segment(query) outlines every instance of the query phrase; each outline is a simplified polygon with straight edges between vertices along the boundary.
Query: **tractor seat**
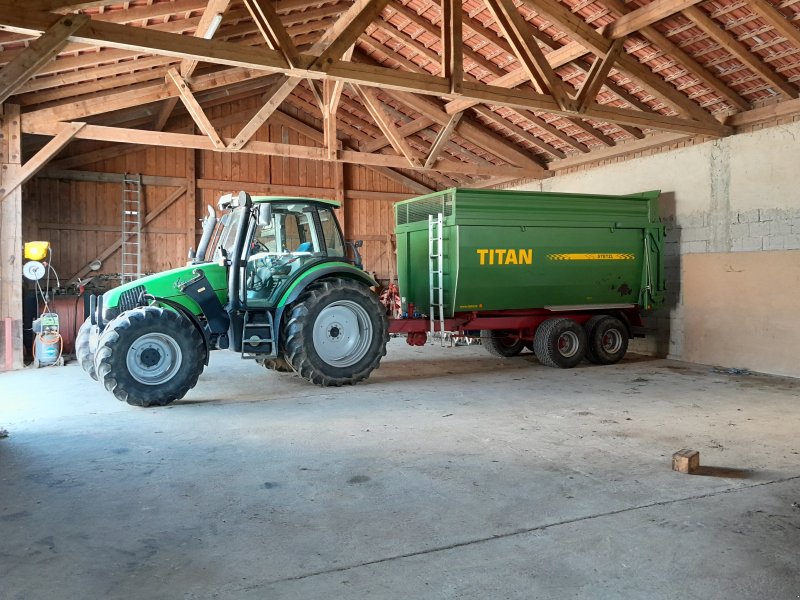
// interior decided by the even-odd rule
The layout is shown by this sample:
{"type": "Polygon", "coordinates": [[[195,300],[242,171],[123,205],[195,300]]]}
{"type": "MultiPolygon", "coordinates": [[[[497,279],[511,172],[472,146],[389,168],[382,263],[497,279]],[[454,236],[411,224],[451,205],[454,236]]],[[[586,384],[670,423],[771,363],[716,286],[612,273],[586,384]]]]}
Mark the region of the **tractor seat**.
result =
{"type": "Polygon", "coordinates": [[[297,248],[295,252],[312,252],[313,250],[313,244],[310,242],[302,242],[297,248]]]}

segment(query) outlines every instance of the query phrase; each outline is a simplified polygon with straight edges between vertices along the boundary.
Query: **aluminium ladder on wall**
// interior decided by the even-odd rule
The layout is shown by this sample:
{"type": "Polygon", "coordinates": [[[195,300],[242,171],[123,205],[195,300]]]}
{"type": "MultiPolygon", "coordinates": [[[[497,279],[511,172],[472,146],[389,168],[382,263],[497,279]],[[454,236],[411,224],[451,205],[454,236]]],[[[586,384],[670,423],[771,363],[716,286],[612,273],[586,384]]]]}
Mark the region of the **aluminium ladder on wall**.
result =
{"type": "Polygon", "coordinates": [[[439,213],[435,216],[430,214],[428,223],[429,227],[428,235],[429,245],[429,300],[430,338],[432,344],[436,330],[435,326],[438,319],[440,340],[444,345],[444,274],[443,265],[444,261],[443,226],[443,213],[439,213]]]}
{"type": "Polygon", "coordinates": [[[142,276],[141,262],[142,244],[142,204],[141,200],[142,194],[141,174],[134,175],[125,173],[122,182],[122,198],[121,205],[122,218],[121,269],[121,280],[122,284],[138,279],[142,276]]]}

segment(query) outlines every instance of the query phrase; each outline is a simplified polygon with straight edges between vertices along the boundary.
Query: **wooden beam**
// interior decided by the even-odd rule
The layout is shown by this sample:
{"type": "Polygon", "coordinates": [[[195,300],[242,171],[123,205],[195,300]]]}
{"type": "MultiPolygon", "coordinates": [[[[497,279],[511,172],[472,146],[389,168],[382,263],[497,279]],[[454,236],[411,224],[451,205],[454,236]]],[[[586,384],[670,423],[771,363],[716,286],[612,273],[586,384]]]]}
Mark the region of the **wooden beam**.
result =
{"type": "Polygon", "coordinates": [[[442,21],[441,26],[442,44],[443,48],[442,57],[442,74],[450,83],[450,93],[459,93],[464,75],[463,60],[463,48],[462,17],[463,13],[462,0],[441,0],[442,21]]]}
{"type": "Polygon", "coordinates": [[[276,11],[269,0],[244,0],[245,5],[269,47],[280,52],[289,67],[300,67],[300,56],[291,38],[287,32],[276,11]]]}
{"type": "Polygon", "coordinates": [[[446,125],[440,130],[432,145],[424,165],[425,169],[430,169],[436,161],[462,117],[464,113],[457,113],[451,115],[450,119],[446,125]]]}
{"type": "Polygon", "coordinates": [[[670,133],[663,133],[644,137],[644,139],[631,141],[619,144],[615,147],[597,150],[585,155],[572,156],[565,159],[553,161],[550,165],[550,169],[556,172],[562,170],[590,164],[637,153],[691,139],[692,136],[670,133]]]}
{"type": "Polygon", "coordinates": [[[538,92],[544,94],[551,93],[559,106],[564,109],[572,107],[572,103],[563,88],[563,82],[555,73],[535,39],[527,34],[528,23],[521,16],[516,6],[512,0],[485,0],[487,6],[495,21],[512,47],[516,56],[538,92]]]}
{"type": "Polygon", "coordinates": [[[684,10],[684,15],[690,19],[699,29],[733,55],[738,60],[747,66],[751,71],[770,85],[775,87],[777,92],[788,99],[797,97],[798,91],[796,87],[787,81],[760,60],[758,55],[721,27],[721,25],[696,7],[691,7],[684,10]]]}
{"type": "Polygon", "coordinates": [[[51,60],[68,42],[69,36],[78,30],[90,20],[85,15],[70,15],[58,19],[46,32],[33,42],[13,60],[0,70],[0,103],[4,102],[11,96],[39,70],[41,66],[51,60]]]}
{"type": "MultiPolygon", "coordinates": [[[[403,137],[408,137],[433,125],[434,121],[424,117],[422,117],[397,128],[399,132],[403,137]]],[[[366,143],[359,145],[359,150],[366,152],[375,152],[389,145],[388,141],[384,136],[366,143]]]]}
{"type": "Polygon", "coordinates": [[[577,95],[576,102],[578,112],[583,113],[590,104],[594,102],[614,63],[622,51],[624,43],[624,38],[620,38],[615,40],[605,55],[596,59],[586,77],[577,95]]]}
{"type": "Polygon", "coordinates": [[[478,114],[516,135],[558,158],[563,158],[567,155],[557,148],[540,139],[531,133],[488,108],[483,106],[477,106],[472,109],[478,114]]]}
{"type": "MultiPolygon", "coordinates": [[[[144,144],[214,151],[218,150],[207,136],[149,131],[92,125],[86,125],[76,134],[76,138],[139,144],[144,144]]],[[[535,168],[528,168],[501,166],[485,166],[439,159],[432,169],[446,173],[456,173],[479,176],[537,177],[546,175],[540,166],[535,164],[535,168]]],[[[297,158],[330,162],[324,148],[258,141],[252,141],[239,151],[246,153],[297,158]]],[[[424,169],[420,162],[410,166],[406,158],[382,154],[374,154],[343,150],[335,161],[380,167],[424,169]]],[[[24,118],[21,125],[25,132],[46,135],[55,135],[69,124],[63,123],[36,124],[33,128],[27,127],[24,118]]]]}
{"type": "MultiPolygon", "coordinates": [[[[122,246],[122,240],[119,239],[108,246],[82,268],[67,278],[67,286],[77,282],[82,277],[90,272],[92,263],[98,260],[104,262],[116,252],[122,246]]],[[[142,224],[142,230],[146,233],[148,225],[187,192],[186,186],[178,188],[156,207],[147,213],[142,224]]]]}
{"type": "Polygon", "coordinates": [[[270,89],[266,95],[267,99],[265,103],[242,129],[230,144],[229,150],[239,150],[248,143],[256,132],[269,118],[278,108],[300,82],[301,78],[290,77],[286,77],[277,83],[270,89]]]}
{"type": "Polygon", "coordinates": [[[796,48],[800,48],[800,29],[784,14],[776,7],[766,0],[748,0],[747,8],[753,11],[767,23],[775,29],[778,34],[785,38],[796,48]]]}
{"type": "MultiPolygon", "coordinates": [[[[211,36],[208,35],[218,15],[222,15],[228,8],[230,0],[208,0],[208,2],[195,32],[195,37],[206,39],[211,36]]],[[[163,102],[161,110],[158,115],[155,122],[154,128],[158,131],[162,130],[165,126],[178,102],[178,97],[170,98],[163,102]]],[[[181,76],[185,79],[191,78],[199,62],[195,59],[183,59],[180,65],[179,69],[181,76]]]]}
{"type": "Polygon", "coordinates": [[[356,0],[349,8],[310,50],[310,54],[316,54],[315,47],[322,53],[310,63],[312,67],[326,72],[334,62],[342,57],[347,50],[352,46],[367,27],[381,12],[389,0],[356,0]]]}
{"type": "Polygon", "coordinates": [[[397,153],[403,155],[413,167],[419,166],[420,160],[401,134],[389,115],[386,112],[376,93],[371,89],[358,86],[353,87],[369,113],[397,153]]]}
{"type": "Polygon", "coordinates": [[[209,120],[202,108],[193,95],[187,84],[177,71],[173,68],[167,72],[167,81],[171,82],[179,92],[180,97],[189,113],[201,131],[207,135],[216,149],[225,149],[225,144],[209,120]]]}
{"type": "Polygon", "coordinates": [[[703,0],[653,0],[653,1],[616,19],[602,30],[603,35],[610,39],[620,39],[651,25],[656,22],[669,17],[699,3],[703,0]]]}
{"type": "Polygon", "coordinates": [[[12,175],[4,180],[0,189],[0,202],[31,178],[80,131],[86,123],[68,123],[41,149],[12,175]]]}

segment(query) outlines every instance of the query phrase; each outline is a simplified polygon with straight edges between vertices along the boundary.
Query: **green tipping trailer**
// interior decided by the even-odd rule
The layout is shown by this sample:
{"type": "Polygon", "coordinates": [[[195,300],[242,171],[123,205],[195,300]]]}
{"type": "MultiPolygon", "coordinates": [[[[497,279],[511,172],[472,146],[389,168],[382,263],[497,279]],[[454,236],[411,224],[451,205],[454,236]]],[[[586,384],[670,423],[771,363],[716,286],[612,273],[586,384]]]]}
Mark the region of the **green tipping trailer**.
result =
{"type": "Polygon", "coordinates": [[[661,304],[664,295],[663,256],[664,226],[658,222],[658,191],[622,196],[491,190],[450,189],[397,203],[395,207],[399,290],[406,303],[420,313],[438,313],[438,296],[431,303],[431,281],[443,290],[442,315],[432,315],[450,318],[464,312],[485,312],[540,308],[558,312],[566,310],[603,310],[626,307],[650,308],[661,304]],[[435,238],[441,236],[442,286],[435,278],[438,251],[435,238]]]}

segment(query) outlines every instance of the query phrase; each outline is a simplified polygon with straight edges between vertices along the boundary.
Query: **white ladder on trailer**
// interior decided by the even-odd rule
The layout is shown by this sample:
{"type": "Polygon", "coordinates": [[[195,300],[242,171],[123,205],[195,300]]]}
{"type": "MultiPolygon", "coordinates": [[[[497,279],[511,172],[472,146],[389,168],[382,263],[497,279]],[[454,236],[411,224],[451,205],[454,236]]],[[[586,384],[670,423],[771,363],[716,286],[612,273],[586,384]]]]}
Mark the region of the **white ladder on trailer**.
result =
{"type": "Polygon", "coordinates": [[[122,183],[122,225],[121,232],[122,236],[121,253],[121,284],[138,279],[142,276],[141,262],[142,242],[142,204],[141,200],[142,186],[140,174],[133,175],[124,173],[122,183]]]}
{"type": "Polygon", "coordinates": [[[439,325],[438,332],[442,344],[444,344],[444,274],[443,270],[444,256],[443,222],[444,218],[441,212],[435,216],[430,214],[428,223],[429,227],[429,299],[430,339],[432,344],[435,336],[437,320],[439,325]]]}

